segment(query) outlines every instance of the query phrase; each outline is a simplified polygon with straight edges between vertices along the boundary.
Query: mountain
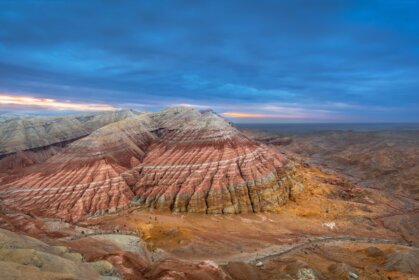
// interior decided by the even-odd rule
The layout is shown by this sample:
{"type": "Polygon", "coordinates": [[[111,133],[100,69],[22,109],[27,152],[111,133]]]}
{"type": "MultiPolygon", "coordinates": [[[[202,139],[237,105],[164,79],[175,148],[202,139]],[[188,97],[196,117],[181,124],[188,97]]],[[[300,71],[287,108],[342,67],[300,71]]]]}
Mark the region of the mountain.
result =
{"type": "MultiPolygon", "coordinates": [[[[123,120],[112,122],[117,116],[109,116],[109,124],[95,130],[99,122],[83,119],[84,117],[74,117],[69,121],[65,120],[55,121],[53,130],[49,129],[46,121],[38,127],[50,131],[44,140],[24,141],[20,148],[32,148],[72,139],[72,142],[43,161],[24,168],[16,168],[11,172],[0,170],[0,199],[9,207],[45,216],[61,217],[70,220],[78,220],[88,215],[97,215],[136,205],[179,212],[216,213],[242,213],[272,210],[287,202],[292,184],[291,172],[285,157],[264,145],[249,139],[221,117],[212,111],[200,111],[182,108],[170,108],[161,112],[119,117],[123,120]],[[85,121],[78,122],[81,131],[75,128],[74,123],[81,118],[85,121]],[[57,130],[61,133],[50,133],[57,130]]],[[[37,135],[29,125],[22,125],[8,135],[37,135]]],[[[1,150],[12,151],[9,139],[8,145],[0,145],[1,150]]],[[[0,129],[5,132],[10,125],[7,121],[0,129]]],[[[27,119],[24,124],[36,122],[27,119]]],[[[37,137],[24,137],[30,139],[37,137]]]]}
{"type": "Polygon", "coordinates": [[[99,128],[108,124],[136,115],[140,113],[132,110],[115,111],[95,113],[80,115],[53,117],[29,117],[25,116],[21,117],[17,116],[11,117],[4,115],[0,116],[0,156],[24,150],[48,146],[62,142],[73,140],[87,135],[99,128]]]}

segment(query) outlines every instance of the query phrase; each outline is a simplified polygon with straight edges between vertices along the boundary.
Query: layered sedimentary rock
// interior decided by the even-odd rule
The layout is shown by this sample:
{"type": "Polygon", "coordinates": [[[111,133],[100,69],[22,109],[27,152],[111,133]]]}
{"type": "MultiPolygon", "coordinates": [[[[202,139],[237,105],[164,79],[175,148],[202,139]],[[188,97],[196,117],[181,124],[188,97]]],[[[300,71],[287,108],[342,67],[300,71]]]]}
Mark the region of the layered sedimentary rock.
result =
{"type": "Polygon", "coordinates": [[[140,111],[128,110],[93,113],[81,115],[57,117],[20,117],[16,116],[10,117],[4,116],[0,116],[0,182],[2,177],[9,176],[19,169],[35,164],[41,163],[56,154],[69,144],[74,141],[90,134],[97,129],[106,125],[140,114],[140,111]]]}
{"type": "Polygon", "coordinates": [[[0,156],[16,152],[30,149],[43,147],[79,138],[87,135],[99,128],[108,124],[139,114],[139,112],[132,110],[115,111],[95,113],[80,115],[56,117],[17,117],[10,118],[4,117],[0,118],[0,156]]]}
{"type": "Polygon", "coordinates": [[[247,138],[222,118],[211,111],[198,111],[191,109],[172,108],[159,113],[146,113],[115,122],[96,130],[88,136],[75,141],[41,164],[36,164],[22,170],[18,175],[3,178],[0,182],[0,198],[5,205],[47,216],[57,216],[69,219],[78,219],[86,215],[100,214],[137,204],[152,208],[163,209],[179,212],[218,213],[240,213],[272,210],[286,202],[288,198],[291,181],[285,167],[285,158],[269,148],[247,138]]]}
{"type": "Polygon", "coordinates": [[[284,203],[287,198],[288,192],[281,180],[285,177],[284,170],[284,158],[266,147],[258,144],[246,138],[224,120],[210,111],[204,112],[189,111],[175,115],[165,112],[153,116],[158,125],[160,132],[160,137],[150,145],[149,151],[142,162],[133,173],[134,177],[132,188],[138,202],[154,208],[168,208],[174,211],[181,211],[211,213],[236,213],[267,210],[284,203]]]}

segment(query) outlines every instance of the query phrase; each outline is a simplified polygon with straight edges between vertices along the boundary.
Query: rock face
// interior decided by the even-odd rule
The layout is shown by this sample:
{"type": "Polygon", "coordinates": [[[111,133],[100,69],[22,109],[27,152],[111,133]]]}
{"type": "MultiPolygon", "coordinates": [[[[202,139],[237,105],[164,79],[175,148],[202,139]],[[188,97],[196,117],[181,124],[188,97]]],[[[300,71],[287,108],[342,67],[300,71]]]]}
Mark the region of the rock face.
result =
{"type": "Polygon", "coordinates": [[[419,249],[409,251],[396,251],[387,255],[385,265],[386,270],[393,271],[399,271],[405,273],[414,273],[415,275],[419,275],[419,249]]]}
{"type": "Polygon", "coordinates": [[[0,118],[0,156],[24,150],[43,147],[79,138],[87,135],[99,128],[108,124],[139,114],[139,112],[131,110],[118,111],[95,113],[81,115],[58,117],[28,117],[0,118]]]}
{"type": "Polygon", "coordinates": [[[0,228],[0,263],[1,279],[49,279],[53,280],[60,279],[99,279],[100,275],[92,268],[87,264],[82,262],[82,256],[77,253],[72,253],[59,247],[51,246],[43,242],[31,237],[14,233],[0,228]]]}
{"type": "Polygon", "coordinates": [[[172,108],[158,113],[149,113],[133,116],[97,129],[89,135],[73,142],[43,163],[35,164],[16,173],[12,176],[3,177],[0,182],[0,199],[7,206],[48,216],[56,216],[68,219],[79,219],[86,215],[100,214],[126,207],[134,203],[157,209],[165,209],[178,212],[217,213],[242,213],[272,210],[283,204],[288,200],[291,184],[290,173],[285,166],[286,160],[283,156],[267,147],[249,139],[212,111],[198,111],[191,109],[172,108]]]}
{"type": "Polygon", "coordinates": [[[140,112],[132,110],[125,110],[121,111],[94,113],[76,116],[56,117],[15,117],[0,116],[0,178],[12,173],[17,169],[44,162],[72,142],[90,134],[95,130],[106,125],[140,114],[140,112]]]}

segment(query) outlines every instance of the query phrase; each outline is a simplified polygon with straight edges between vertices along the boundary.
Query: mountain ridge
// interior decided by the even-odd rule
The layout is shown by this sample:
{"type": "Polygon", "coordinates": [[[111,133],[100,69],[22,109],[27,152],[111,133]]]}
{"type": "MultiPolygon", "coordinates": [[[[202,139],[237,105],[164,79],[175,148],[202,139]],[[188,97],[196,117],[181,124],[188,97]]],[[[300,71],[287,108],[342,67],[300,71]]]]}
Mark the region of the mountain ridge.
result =
{"type": "Polygon", "coordinates": [[[287,201],[292,183],[287,173],[285,157],[277,153],[266,146],[249,139],[218,115],[210,111],[199,111],[187,108],[170,108],[161,112],[136,115],[109,124],[97,129],[88,135],[73,142],[40,164],[35,164],[18,172],[19,176],[4,176],[0,182],[0,197],[6,205],[28,211],[33,211],[45,216],[56,216],[68,219],[80,219],[85,216],[101,214],[128,207],[133,204],[158,209],[165,209],[177,212],[218,213],[241,213],[273,210],[287,201]]]}

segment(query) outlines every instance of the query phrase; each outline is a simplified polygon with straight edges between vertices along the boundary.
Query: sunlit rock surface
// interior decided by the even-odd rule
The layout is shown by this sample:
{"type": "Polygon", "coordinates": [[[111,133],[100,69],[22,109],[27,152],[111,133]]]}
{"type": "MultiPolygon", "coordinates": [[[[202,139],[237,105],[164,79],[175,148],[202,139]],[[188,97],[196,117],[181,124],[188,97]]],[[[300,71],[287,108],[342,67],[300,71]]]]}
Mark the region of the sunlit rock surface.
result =
{"type": "Polygon", "coordinates": [[[56,279],[99,279],[100,275],[86,263],[84,263],[81,255],[74,252],[70,252],[66,247],[51,246],[34,238],[20,234],[17,234],[0,228],[0,263],[1,279],[56,279]]]}
{"type": "Polygon", "coordinates": [[[139,112],[131,110],[116,111],[95,113],[79,115],[56,117],[26,117],[0,118],[0,156],[11,153],[24,150],[43,147],[50,145],[75,139],[85,136],[97,129],[108,124],[139,114],[139,112]]]}

